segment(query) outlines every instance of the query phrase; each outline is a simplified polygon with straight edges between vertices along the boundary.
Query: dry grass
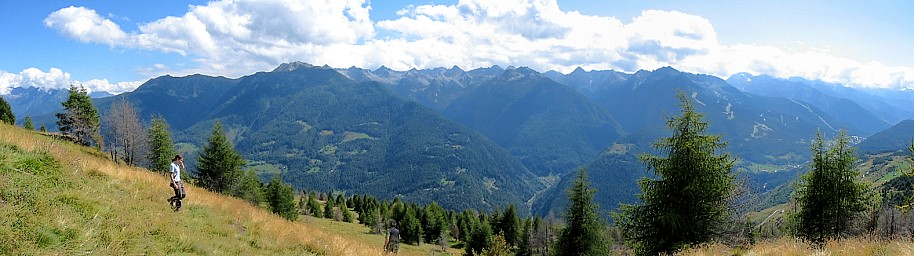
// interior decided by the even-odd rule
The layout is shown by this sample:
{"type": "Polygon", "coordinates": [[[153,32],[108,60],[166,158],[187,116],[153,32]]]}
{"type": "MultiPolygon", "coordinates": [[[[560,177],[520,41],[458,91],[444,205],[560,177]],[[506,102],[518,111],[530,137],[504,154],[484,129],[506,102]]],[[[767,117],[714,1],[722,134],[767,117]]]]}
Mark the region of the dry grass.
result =
{"type": "Polygon", "coordinates": [[[878,255],[914,255],[914,244],[909,240],[902,239],[888,240],[877,240],[865,238],[851,238],[831,241],[822,248],[817,249],[800,240],[789,238],[779,238],[781,239],[762,241],[748,248],[732,248],[722,244],[717,243],[704,245],[681,252],[679,255],[699,256],[700,255],[744,255],[748,256],[763,255],[791,256],[814,255],[840,255],[855,256],[878,255]]]}
{"type": "MultiPolygon", "coordinates": [[[[43,185],[48,196],[36,196],[35,209],[24,209],[16,204],[0,201],[0,233],[0,242],[5,238],[25,245],[0,254],[87,254],[118,255],[132,254],[293,255],[311,254],[332,255],[381,255],[382,236],[354,233],[362,225],[305,218],[295,222],[288,221],[238,199],[217,194],[192,186],[188,186],[188,197],[181,212],[171,212],[166,202],[171,192],[165,177],[143,169],[119,165],[107,159],[102,153],[8,125],[0,125],[0,143],[14,145],[25,152],[45,152],[58,162],[66,186],[43,185]],[[42,241],[43,235],[21,230],[32,230],[36,233],[50,229],[51,242],[42,241]],[[63,197],[74,205],[57,206],[54,201],[63,197]],[[34,229],[17,229],[21,222],[32,225],[34,229]],[[36,216],[33,224],[29,224],[25,214],[32,214],[36,216]]],[[[430,255],[430,247],[402,246],[402,255],[430,255]]],[[[4,184],[18,185],[14,179],[18,173],[0,174],[0,191],[4,184]]]]}

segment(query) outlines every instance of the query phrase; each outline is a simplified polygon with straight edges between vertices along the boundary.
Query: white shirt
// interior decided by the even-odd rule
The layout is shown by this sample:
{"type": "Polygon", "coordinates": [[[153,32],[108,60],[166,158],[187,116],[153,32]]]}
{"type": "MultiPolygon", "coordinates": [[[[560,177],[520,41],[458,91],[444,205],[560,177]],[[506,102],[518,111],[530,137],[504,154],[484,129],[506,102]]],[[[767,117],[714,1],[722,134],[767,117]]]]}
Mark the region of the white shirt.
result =
{"type": "Polygon", "coordinates": [[[175,182],[179,182],[181,181],[180,176],[180,167],[174,162],[172,162],[170,166],[170,171],[172,176],[172,180],[175,182]]]}

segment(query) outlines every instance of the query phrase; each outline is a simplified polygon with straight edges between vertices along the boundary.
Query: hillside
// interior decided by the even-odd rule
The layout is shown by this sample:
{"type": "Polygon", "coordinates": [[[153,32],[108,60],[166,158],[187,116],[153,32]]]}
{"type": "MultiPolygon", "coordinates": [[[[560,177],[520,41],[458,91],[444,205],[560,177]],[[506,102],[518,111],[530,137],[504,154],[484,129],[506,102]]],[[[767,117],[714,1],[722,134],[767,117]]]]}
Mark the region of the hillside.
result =
{"type": "Polygon", "coordinates": [[[288,63],[270,72],[261,72],[234,80],[214,77],[198,76],[179,78],[163,77],[152,80],[135,91],[123,95],[145,113],[161,113],[171,123],[170,117],[179,118],[179,124],[173,125],[176,141],[189,148],[200,148],[209,136],[214,123],[219,120],[236,147],[265,180],[276,174],[299,189],[343,192],[349,194],[369,194],[388,199],[400,197],[419,203],[437,202],[449,209],[489,209],[527,200],[543,187],[525,167],[502,148],[477,132],[447,119],[433,110],[416,103],[398,98],[382,85],[374,82],[356,82],[328,67],[316,67],[301,63],[288,63]],[[195,88],[211,88],[211,95],[193,92],[195,88]],[[179,102],[176,107],[161,102],[179,102]]]}
{"type": "Polygon", "coordinates": [[[911,141],[914,140],[914,120],[905,120],[883,131],[876,133],[857,145],[859,153],[870,154],[897,151],[904,151],[907,147],[911,145],[911,141]]]}
{"type": "MultiPolygon", "coordinates": [[[[383,237],[372,235],[360,235],[350,230],[366,231],[363,225],[333,222],[306,217],[302,220],[290,222],[238,199],[227,197],[189,186],[184,210],[177,212],[171,211],[164,200],[171,194],[164,177],[142,169],[126,167],[106,160],[100,152],[6,125],[0,125],[0,225],[0,255],[91,254],[106,255],[169,254],[262,255],[380,255],[383,237]]],[[[403,245],[400,253],[407,255],[427,255],[431,248],[403,245]]]]}
{"type": "Polygon", "coordinates": [[[614,140],[625,134],[620,125],[608,113],[585,97],[572,89],[547,78],[528,68],[507,69],[500,75],[487,81],[462,97],[452,102],[444,112],[451,119],[475,129],[508,150],[512,155],[521,160],[528,169],[541,176],[567,173],[594,157],[614,140]]]}

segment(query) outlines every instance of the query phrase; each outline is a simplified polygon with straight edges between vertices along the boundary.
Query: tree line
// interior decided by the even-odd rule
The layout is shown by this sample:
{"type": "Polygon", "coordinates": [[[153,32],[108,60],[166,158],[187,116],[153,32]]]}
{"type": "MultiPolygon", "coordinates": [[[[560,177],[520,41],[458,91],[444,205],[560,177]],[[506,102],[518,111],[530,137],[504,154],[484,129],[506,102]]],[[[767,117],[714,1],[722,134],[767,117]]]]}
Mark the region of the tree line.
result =
{"type": "MultiPolygon", "coordinates": [[[[245,199],[255,205],[264,205],[278,215],[293,221],[304,215],[362,224],[378,235],[397,222],[404,242],[412,244],[429,243],[464,248],[466,255],[606,255],[614,252],[613,246],[620,243],[640,256],[671,253],[702,243],[732,239],[732,230],[738,228],[750,244],[759,229],[736,214],[744,193],[732,171],[736,158],[726,152],[727,143],[718,135],[708,134],[709,124],[684,95],[679,93],[681,115],[667,119],[667,126],[673,134],[654,143],[659,155],[642,154],[639,158],[657,178],[642,178],[638,183],[642,192],[638,197],[641,203],[624,205],[612,214],[612,220],[604,220],[598,206],[593,201],[594,189],[590,188],[585,170],[581,169],[568,194],[570,203],[561,218],[520,217],[514,205],[488,213],[467,209],[460,212],[444,209],[435,202],[423,205],[405,202],[396,197],[391,201],[381,200],[369,195],[351,195],[302,191],[296,204],[295,190],[276,175],[268,184],[261,183],[254,171],[242,169],[246,162],[226,137],[220,123],[216,122],[197,164],[193,183],[209,190],[245,199]]],[[[785,231],[816,246],[858,232],[857,222],[876,207],[877,195],[854,168],[858,160],[847,134],[842,131],[831,141],[819,132],[812,141],[810,170],[798,180],[791,204],[796,208],[788,217],[785,231]]],[[[85,89],[71,87],[68,99],[62,103],[65,112],[57,114],[60,132],[80,144],[102,148],[105,144],[98,130],[103,121],[109,127],[107,131],[112,141],[106,147],[114,159],[133,165],[143,164],[158,172],[164,172],[175,151],[166,120],[154,116],[148,129],[141,125],[131,104],[125,100],[113,104],[109,115],[101,121],[85,89]]],[[[0,121],[10,124],[16,122],[8,105],[0,97],[0,121]]],[[[913,196],[898,203],[903,211],[910,208],[913,196]]],[[[909,161],[914,162],[914,142],[911,143],[909,161]]],[[[28,118],[25,126],[33,126],[28,118]]],[[[914,176],[914,170],[904,174],[914,176]]]]}

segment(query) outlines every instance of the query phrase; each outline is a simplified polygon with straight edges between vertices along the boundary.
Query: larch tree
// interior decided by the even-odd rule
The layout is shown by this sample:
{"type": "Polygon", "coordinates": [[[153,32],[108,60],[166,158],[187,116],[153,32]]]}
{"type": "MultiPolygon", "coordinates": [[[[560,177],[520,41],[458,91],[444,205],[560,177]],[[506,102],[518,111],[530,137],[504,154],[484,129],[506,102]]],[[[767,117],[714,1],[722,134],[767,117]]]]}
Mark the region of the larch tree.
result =
{"type": "Polygon", "coordinates": [[[141,123],[137,114],[136,108],[125,97],[122,97],[114,102],[104,120],[105,128],[107,136],[109,142],[107,143],[113,158],[122,160],[129,165],[137,165],[147,154],[149,138],[146,129],[141,123]]]}
{"type": "Polygon", "coordinates": [[[580,169],[577,177],[571,189],[568,191],[570,203],[565,216],[566,227],[560,231],[558,240],[555,246],[555,255],[588,255],[593,256],[608,254],[607,242],[605,234],[606,224],[598,212],[598,205],[593,202],[594,189],[590,188],[585,169],[580,169]]]}
{"type": "Polygon", "coordinates": [[[670,137],[662,138],[653,145],[664,156],[657,156],[645,154],[639,157],[655,175],[658,179],[642,178],[638,183],[643,192],[637,196],[642,203],[638,205],[622,205],[619,213],[613,215],[622,232],[638,255],[653,255],[676,252],[686,246],[707,242],[721,234],[732,211],[727,207],[734,189],[734,176],[731,171],[735,160],[727,153],[721,153],[726,148],[726,143],[722,142],[720,136],[707,134],[708,123],[703,120],[703,115],[697,112],[681,91],[678,95],[682,111],[680,116],[667,119],[666,125],[673,132],[670,137]]]}
{"type": "Polygon", "coordinates": [[[279,215],[288,220],[294,220],[298,218],[299,211],[295,204],[295,196],[293,188],[289,184],[283,183],[279,176],[274,176],[274,177],[267,186],[266,190],[267,192],[267,199],[270,208],[273,213],[279,215]]]}
{"type": "Polygon", "coordinates": [[[226,136],[222,128],[221,122],[216,121],[211,136],[205,146],[197,164],[197,181],[200,186],[211,191],[227,194],[233,194],[239,184],[236,182],[243,176],[243,172],[241,168],[245,165],[245,161],[241,155],[235,151],[233,144],[226,136]]]}
{"type": "Polygon", "coordinates": [[[813,157],[810,171],[801,178],[797,186],[796,201],[799,210],[795,215],[797,235],[819,246],[829,239],[839,237],[849,231],[853,217],[866,210],[869,199],[868,186],[862,181],[859,173],[854,169],[857,158],[853,148],[849,144],[849,138],[843,130],[833,142],[827,142],[821,133],[817,133],[812,143],[812,148],[813,157]]]}
{"type": "Polygon", "coordinates": [[[31,130],[35,130],[35,128],[32,120],[30,116],[27,115],[24,120],[23,127],[24,129],[31,130]]]}
{"type": "MultiPolygon", "coordinates": [[[[146,157],[148,162],[148,169],[164,174],[169,171],[169,165],[171,161],[176,154],[175,145],[169,131],[169,126],[166,120],[160,116],[152,117],[151,126],[148,132],[149,151],[146,157]]],[[[181,172],[182,176],[182,180],[185,180],[185,172],[181,172]]]]}
{"type": "Polygon", "coordinates": [[[2,97],[0,97],[0,122],[2,122],[10,125],[14,125],[16,120],[15,116],[8,102],[2,97]]]}
{"type": "Polygon", "coordinates": [[[62,104],[65,112],[55,114],[58,119],[57,124],[62,134],[72,136],[77,143],[86,146],[94,145],[99,148],[103,147],[102,138],[99,133],[100,123],[100,119],[98,111],[95,107],[85,87],[70,86],[68,98],[62,104]]]}

